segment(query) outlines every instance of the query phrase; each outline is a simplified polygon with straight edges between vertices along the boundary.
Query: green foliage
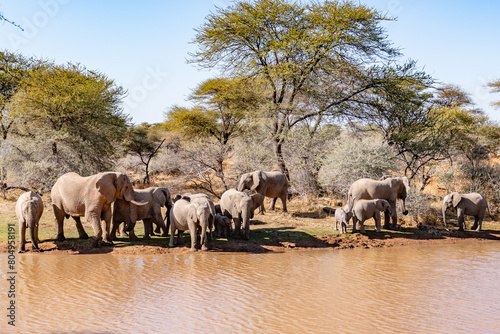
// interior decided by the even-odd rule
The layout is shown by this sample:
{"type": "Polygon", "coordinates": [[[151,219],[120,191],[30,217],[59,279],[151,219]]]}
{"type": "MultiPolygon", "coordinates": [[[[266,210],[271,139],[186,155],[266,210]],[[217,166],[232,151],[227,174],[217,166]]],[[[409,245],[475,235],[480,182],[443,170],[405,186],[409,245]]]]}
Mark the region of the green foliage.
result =
{"type": "Polygon", "coordinates": [[[380,23],[390,19],[372,8],[351,2],[330,1],[316,2],[306,4],[281,0],[260,0],[256,1],[237,1],[226,9],[221,8],[207,17],[206,22],[198,29],[194,41],[200,49],[192,55],[192,62],[211,68],[217,66],[230,73],[235,73],[241,76],[256,77],[265,82],[270,92],[264,115],[269,119],[268,127],[278,165],[284,173],[289,174],[281,151],[287,132],[296,125],[310,118],[316,118],[317,130],[327,114],[339,115],[338,106],[374,86],[375,82],[367,79],[370,72],[364,71],[365,64],[375,64],[389,60],[398,55],[398,51],[391,46],[380,23]],[[357,80],[347,75],[356,72],[357,80]]]}
{"type": "Polygon", "coordinates": [[[2,116],[11,122],[8,140],[2,143],[0,155],[3,164],[8,170],[8,182],[41,189],[49,187],[62,172],[73,171],[86,175],[110,169],[118,152],[118,147],[126,131],[127,117],[122,113],[121,102],[125,92],[111,80],[101,73],[88,70],[82,66],[73,64],[59,65],[46,61],[33,61],[27,67],[28,61],[19,57],[14,63],[19,67],[19,75],[13,76],[14,71],[6,72],[13,80],[2,80],[7,88],[2,90],[3,102],[2,116]]]}
{"type": "MultiPolygon", "coordinates": [[[[489,83],[488,84],[488,85],[491,89],[491,93],[496,93],[500,92],[500,79],[493,81],[489,83]]],[[[498,101],[493,104],[497,107],[500,107],[500,101],[498,101]]]]}
{"type": "Polygon", "coordinates": [[[212,135],[217,137],[217,129],[218,127],[216,115],[212,112],[206,110],[201,107],[196,107],[190,108],[177,106],[173,106],[167,114],[166,128],[171,131],[178,131],[184,133],[188,138],[201,137],[206,137],[212,135]]]}
{"type": "Polygon", "coordinates": [[[197,104],[191,108],[175,106],[166,114],[166,125],[168,129],[184,133],[188,138],[212,136],[225,146],[232,137],[243,134],[249,127],[249,119],[262,104],[262,88],[257,80],[245,78],[216,78],[207,80],[199,85],[189,98],[197,104]]]}

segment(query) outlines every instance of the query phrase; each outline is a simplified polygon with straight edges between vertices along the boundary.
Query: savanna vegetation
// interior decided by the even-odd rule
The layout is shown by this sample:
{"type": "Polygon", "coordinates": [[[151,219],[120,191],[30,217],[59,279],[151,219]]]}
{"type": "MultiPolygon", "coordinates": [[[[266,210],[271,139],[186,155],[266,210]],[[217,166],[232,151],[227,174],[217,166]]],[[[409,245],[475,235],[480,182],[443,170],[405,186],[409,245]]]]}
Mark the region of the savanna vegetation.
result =
{"type": "MultiPolygon", "coordinates": [[[[240,174],[255,170],[281,170],[290,180],[293,206],[305,217],[316,209],[318,218],[324,217],[314,202],[336,207],[345,201],[349,185],[361,177],[379,178],[385,175],[405,175],[410,179],[411,191],[408,198],[409,217],[403,223],[408,226],[440,224],[439,201],[449,191],[481,192],[488,200],[491,214],[498,211],[500,171],[498,155],[500,146],[500,127],[476,106],[468,93],[452,83],[444,84],[427,74],[417,62],[406,58],[388,37],[382,23],[394,19],[379,11],[357,2],[323,1],[300,3],[283,0],[245,0],[214,10],[196,30],[193,42],[198,49],[188,56],[193,65],[211,69],[214,77],[198,84],[185,104],[169,106],[161,123],[136,125],[123,111],[121,102],[127,92],[104,74],[79,64],[61,64],[4,50],[0,54],[0,190],[3,198],[15,199],[19,189],[47,193],[61,174],[71,171],[86,175],[108,170],[126,172],[139,188],[146,184],[166,184],[173,194],[189,190],[205,192],[217,199],[226,190],[235,186],[240,174]]],[[[500,79],[489,84],[492,93],[500,93],[500,79]]]]}

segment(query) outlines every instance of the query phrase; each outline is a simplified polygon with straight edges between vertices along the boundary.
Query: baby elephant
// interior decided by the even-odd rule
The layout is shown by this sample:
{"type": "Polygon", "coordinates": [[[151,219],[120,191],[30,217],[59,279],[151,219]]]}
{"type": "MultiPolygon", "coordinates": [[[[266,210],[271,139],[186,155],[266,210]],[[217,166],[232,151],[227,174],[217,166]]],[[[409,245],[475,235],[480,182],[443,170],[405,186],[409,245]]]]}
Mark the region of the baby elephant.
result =
{"type": "Polygon", "coordinates": [[[375,228],[376,232],[381,232],[381,221],[380,212],[385,211],[389,216],[392,215],[392,210],[390,205],[388,201],[383,199],[365,200],[360,199],[355,202],[353,206],[352,212],[353,216],[353,233],[357,232],[356,231],[356,224],[359,220],[360,224],[360,232],[365,234],[364,225],[364,221],[370,218],[374,218],[375,222],[375,228]]]}
{"type": "Polygon", "coordinates": [[[20,243],[18,251],[20,253],[25,251],[26,238],[25,237],[26,228],[29,228],[30,232],[30,238],[33,246],[32,251],[41,251],[38,246],[39,241],[38,236],[39,221],[42,215],[44,208],[43,201],[39,195],[31,191],[24,193],[18,198],[16,205],[16,214],[19,224],[19,229],[20,243]]]}
{"type": "Polygon", "coordinates": [[[353,212],[349,211],[348,210],[347,204],[344,208],[337,208],[335,211],[335,230],[338,230],[338,226],[340,223],[340,233],[346,233],[346,230],[349,223],[349,221],[353,216],[353,212]]]}
{"type": "Polygon", "coordinates": [[[232,230],[232,226],[231,219],[225,216],[218,214],[216,214],[215,219],[215,233],[216,237],[220,237],[227,238],[230,233],[232,230]]]}

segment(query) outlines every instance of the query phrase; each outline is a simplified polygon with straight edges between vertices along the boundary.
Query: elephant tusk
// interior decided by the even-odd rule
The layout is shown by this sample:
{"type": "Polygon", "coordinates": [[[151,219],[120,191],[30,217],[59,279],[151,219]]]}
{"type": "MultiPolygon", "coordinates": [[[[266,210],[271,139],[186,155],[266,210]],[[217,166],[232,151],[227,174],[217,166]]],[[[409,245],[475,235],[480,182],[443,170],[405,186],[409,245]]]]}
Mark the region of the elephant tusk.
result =
{"type": "Polygon", "coordinates": [[[139,206],[143,206],[149,203],[147,202],[138,202],[134,200],[132,200],[131,203],[133,203],[135,205],[139,206]]]}

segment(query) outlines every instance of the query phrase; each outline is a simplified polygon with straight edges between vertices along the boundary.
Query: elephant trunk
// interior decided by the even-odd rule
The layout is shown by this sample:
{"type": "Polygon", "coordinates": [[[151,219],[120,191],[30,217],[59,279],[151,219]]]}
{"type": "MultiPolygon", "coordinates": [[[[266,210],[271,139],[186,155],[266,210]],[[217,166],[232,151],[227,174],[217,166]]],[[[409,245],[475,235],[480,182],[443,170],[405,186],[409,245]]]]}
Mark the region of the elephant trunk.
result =
{"type": "Polygon", "coordinates": [[[442,208],[443,222],[445,227],[447,226],[446,223],[446,214],[447,206],[444,204],[442,208]]]}
{"type": "Polygon", "coordinates": [[[408,210],[406,209],[405,202],[405,198],[403,198],[402,201],[402,210],[403,208],[402,214],[404,215],[408,215],[408,210]]]}

